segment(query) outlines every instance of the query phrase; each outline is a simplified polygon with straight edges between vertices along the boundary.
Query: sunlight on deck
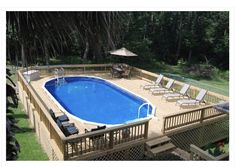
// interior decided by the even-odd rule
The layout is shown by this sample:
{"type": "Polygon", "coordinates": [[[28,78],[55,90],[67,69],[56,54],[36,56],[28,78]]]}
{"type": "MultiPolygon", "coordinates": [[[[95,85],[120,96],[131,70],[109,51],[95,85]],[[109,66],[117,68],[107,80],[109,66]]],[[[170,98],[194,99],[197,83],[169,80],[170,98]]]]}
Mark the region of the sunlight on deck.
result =
{"type": "MultiPolygon", "coordinates": [[[[147,81],[139,78],[133,77],[129,79],[117,78],[113,78],[109,75],[111,74],[104,73],[102,73],[97,74],[89,74],[86,76],[95,76],[103,78],[108,80],[138,95],[146,99],[147,99],[157,108],[156,111],[155,117],[150,120],[149,125],[149,137],[154,137],[158,136],[162,134],[161,131],[163,124],[163,117],[170,114],[182,112],[186,110],[187,109],[180,109],[180,107],[175,105],[175,102],[165,102],[167,101],[161,99],[162,95],[152,95],[149,91],[141,89],[139,85],[143,85],[148,82],[147,81]]],[[[43,89],[42,87],[44,82],[54,77],[54,76],[43,75],[39,80],[30,82],[38,94],[48,107],[53,109],[56,115],[60,115],[62,111],[58,108],[54,102],[49,97],[43,89]]],[[[95,127],[95,125],[91,125],[86,123],[81,122],[70,117],[70,121],[75,123],[80,132],[80,133],[84,133],[84,129],[87,128],[89,129],[95,127]]]]}

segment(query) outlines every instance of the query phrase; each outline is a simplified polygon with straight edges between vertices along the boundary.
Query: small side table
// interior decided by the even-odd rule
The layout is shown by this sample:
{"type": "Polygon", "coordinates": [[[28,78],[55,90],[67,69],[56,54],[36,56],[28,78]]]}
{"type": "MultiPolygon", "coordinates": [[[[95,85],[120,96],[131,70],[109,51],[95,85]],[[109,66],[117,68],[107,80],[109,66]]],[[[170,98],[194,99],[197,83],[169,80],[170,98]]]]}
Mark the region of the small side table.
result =
{"type": "Polygon", "coordinates": [[[37,70],[30,70],[23,73],[23,74],[25,78],[28,82],[39,79],[40,78],[39,71],[37,70]]]}

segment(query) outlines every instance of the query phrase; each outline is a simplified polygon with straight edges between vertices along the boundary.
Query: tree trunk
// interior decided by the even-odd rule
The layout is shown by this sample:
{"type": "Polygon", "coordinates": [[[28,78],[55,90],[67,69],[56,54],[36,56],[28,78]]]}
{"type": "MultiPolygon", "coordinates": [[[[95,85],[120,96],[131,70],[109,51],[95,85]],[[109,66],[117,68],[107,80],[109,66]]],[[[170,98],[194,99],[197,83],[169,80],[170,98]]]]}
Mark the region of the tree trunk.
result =
{"type": "Polygon", "coordinates": [[[83,61],[86,62],[87,60],[87,58],[89,50],[89,43],[87,38],[86,37],[85,46],[85,50],[83,56],[83,61]]]}
{"type": "Polygon", "coordinates": [[[26,59],[25,54],[25,50],[23,42],[20,43],[21,49],[21,55],[22,67],[25,67],[26,66],[26,62],[25,57],[26,59]]]}
{"type": "Polygon", "coordinates": [[[102,62],[103,60],[103,55],[101,53],[101,45],[98,44],[96,48],[96,52],[95,50],[96,54],[96,62],[102,62]]]}
{"type": "Polygon", "coordinates": [[[192,48],[190,48],[188,57],[188,61],[190,64],[191,60],[192,52],[192,48]]]}
{"type": "Polygon", "coordinates": [[[182,14],[180,14],[180,18],[179,31],[179,36],[177,49],[176,54],[176,59],[177,61],[180,53],[182,40],[182,14]]]}
{"type": "Polygon", "coordinates": [[[15,52],[15,56],[16,66],[18,70],[18,54],[19,53],[15,52]]]}
{"type": "Polygon", "coordinates": [[[48,52],[47,43],[45,39],[44,40],[43,44],[44,48],[45,60],[47,67],[49,64],[49,57],[48,52]]]}

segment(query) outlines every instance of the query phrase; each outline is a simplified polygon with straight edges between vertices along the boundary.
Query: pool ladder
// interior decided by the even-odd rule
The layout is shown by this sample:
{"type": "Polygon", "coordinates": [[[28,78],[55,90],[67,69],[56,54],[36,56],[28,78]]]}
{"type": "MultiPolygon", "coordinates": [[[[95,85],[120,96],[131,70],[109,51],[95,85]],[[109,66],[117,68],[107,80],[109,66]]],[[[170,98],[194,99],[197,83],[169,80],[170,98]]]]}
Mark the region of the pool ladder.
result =
{"type": "Polygon", "coordinates": [[[149,114],[149,110],[150,106],[149,108],[150,104],[151,103],[145,102],[147,103],[144,103],[141,105],[140,106],[138,109],[138,117],[139,119],[141,109],[143,106],[148,105],[147,114],[148,116],[149,114]]]}
{"type": "Polygon", "coordinates": [[[64,74],[64,69],[62,68],[58,69],[55,69],[54,73],[55,75],[56,80],[56,84],[59,85],[63,83],[65,83],[64,74]]]}

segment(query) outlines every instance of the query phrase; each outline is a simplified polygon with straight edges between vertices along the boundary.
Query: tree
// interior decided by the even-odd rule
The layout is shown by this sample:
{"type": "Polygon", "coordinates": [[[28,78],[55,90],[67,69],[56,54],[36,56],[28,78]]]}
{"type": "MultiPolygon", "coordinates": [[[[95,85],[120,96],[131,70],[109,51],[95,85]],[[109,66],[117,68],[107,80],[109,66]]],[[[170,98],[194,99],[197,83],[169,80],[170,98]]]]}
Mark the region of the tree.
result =
{"type": "Polygon", "coordinates": [[[13,115],[14,114],[10,107],[15,107],[15,109],[18,105],[18,99],[15,90],[15,86],[14,82],[10,79],[11,74],[9,69],[7,69],[7,80],[11,83],[7,84],[6,83],[7,98],[7,102],[6,127],[6,148],[7,148],[6,152],[6,156],[7,160],[16,160],[18,157],[18,153],[20,150],[20,146],[18,142],[15,137],[15,131],[19,129],[16,124],[16,121],[13,115]]]}
{"type": "Polygon", "coordinates": [[[35,61],[35,55],[38,55],[43,60],[45,64],[49,65],[49,58],[53,56],[64,55],[63,48],[71,48],[74,39],[75,39],[80,42],[83,47],[83,58],[87,59],[89,53],[93,59],[99,60],[103,57],[101,53],[103,49],[115,48],[115,40],[118,39],[118,32],[121,27],[121,21],[124,17],[124,15],[117,12],[7,12],[7,39],[8,49],[8,53],[10,56],[15,53],[15,50],[20,50],[20,52],[23,67],[27,66],[28,61],[35,61]],[[14,44],[14,48],[10,47],[14,44]],[[73,35],[78,35],[74,38],[73,35]]]}
{"type": "Polygon", "coordinates": [[[7,12],[7,56],[10,61],[21,59],[23,66],[36,62],[40,59],[45,64],[49,64],[50,57],[63,58],[67,55],[73,55],[81,58],[86,62],[88,60],[92,62],[103,62],[107,55],[107,51],[124,46],[140,55],[134,60],[137,65],[146,60],[148,64],[155,59],[171,64],[176,65],[180,58],[189,63],[209,63],[223,69],[228,69],[229,53],[229,12],[188,12],[7,12]]]}

